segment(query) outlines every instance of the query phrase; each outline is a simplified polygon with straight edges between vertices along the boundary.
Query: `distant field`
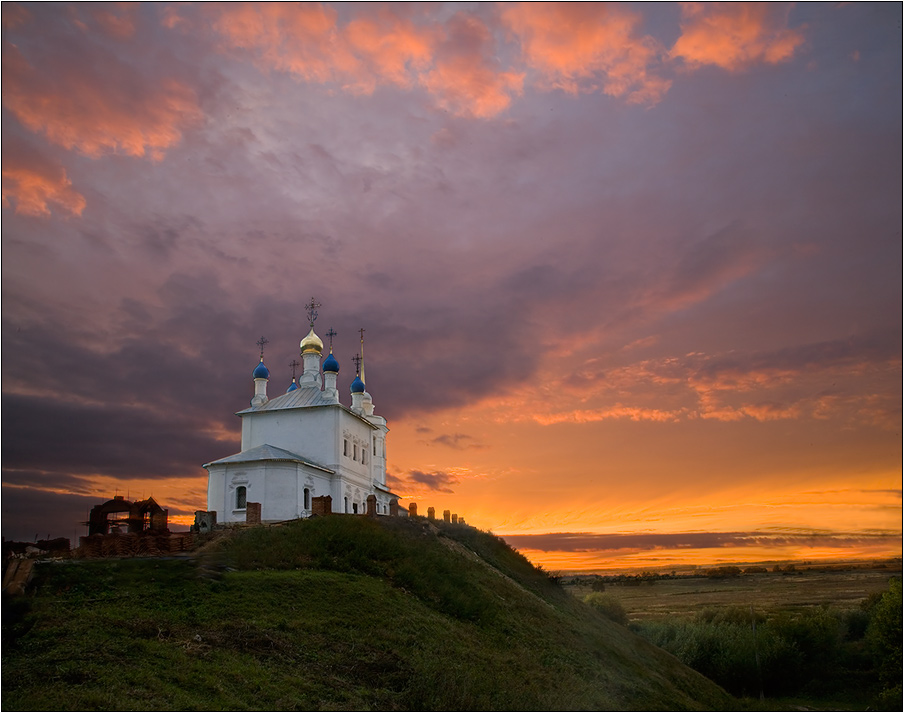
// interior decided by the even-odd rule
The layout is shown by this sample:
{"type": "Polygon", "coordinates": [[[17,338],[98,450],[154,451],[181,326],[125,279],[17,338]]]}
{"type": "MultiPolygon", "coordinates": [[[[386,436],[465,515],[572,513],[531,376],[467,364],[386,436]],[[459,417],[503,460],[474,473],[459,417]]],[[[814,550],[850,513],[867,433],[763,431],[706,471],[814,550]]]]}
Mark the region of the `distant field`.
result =
{"type": "MultiPolygon", "coordinates": [[[[844,609],[854,609],[872,593],[885,591],[892,576],[901,576],[901,570],[883,569],[834,572],[807,571],[795,573],[772,573],[748,574],[729,579],[689,578],[661,579],[632,586],[617,584],[605,584],[605,592],[619,599],[631,620],[646,620],[690,616],[707,607],[751,606],[760,611],[770,611],[831,605],[844,609]]],[[[582,597],[593,590],[588,584],[566,584],[572,594],[582,597]]]]}

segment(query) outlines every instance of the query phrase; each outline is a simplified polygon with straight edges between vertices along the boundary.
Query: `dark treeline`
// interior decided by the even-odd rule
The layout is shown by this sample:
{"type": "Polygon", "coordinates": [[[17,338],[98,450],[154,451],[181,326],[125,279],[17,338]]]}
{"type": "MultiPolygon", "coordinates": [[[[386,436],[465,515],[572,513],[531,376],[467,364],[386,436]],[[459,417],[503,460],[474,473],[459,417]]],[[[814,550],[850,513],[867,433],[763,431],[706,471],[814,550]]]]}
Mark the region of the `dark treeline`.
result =
{"type": "MultiPolygon", "coordinates": [[[[691,572],[660,572],[646,571],[636,574],[627,574],[623,573],[606,575],[594,574],[583,574],[557,577],[561,584],[575,586],[588,586],[594,591],[604,591],[607,586],[629,586],[652,585],[659,581],[701,579],[727,579],[749,575],[755,575],[767,573],[789,575],[804,575],[808,573],[827,572],[846,572],[861,569],[885,569],[889,565],[883,562],[873,562],[867,565],[860,565],[844,563],[836,564],[816,564],[805,562],[798,564],[775,564],[770,568],[760,565],[749,565],[742,567],[730,565],[701,569],[691,572]]],[[[900,569],[900,559],[888,560],[900,569]]]]}
{"type": "Polygon", "coordinates": [[[900,579],[891,579],[888,589],[865,599],[858,610],[845,610],[824,606],[801,611],[756,612],[753,608],[706,609],[692,618],[637,622],[631,624],[632,629],[737,696],[795,696],[818,697],[855,691],[871,696],[874,704],[884,710],[902,710],[902,588],[900,579]]]}

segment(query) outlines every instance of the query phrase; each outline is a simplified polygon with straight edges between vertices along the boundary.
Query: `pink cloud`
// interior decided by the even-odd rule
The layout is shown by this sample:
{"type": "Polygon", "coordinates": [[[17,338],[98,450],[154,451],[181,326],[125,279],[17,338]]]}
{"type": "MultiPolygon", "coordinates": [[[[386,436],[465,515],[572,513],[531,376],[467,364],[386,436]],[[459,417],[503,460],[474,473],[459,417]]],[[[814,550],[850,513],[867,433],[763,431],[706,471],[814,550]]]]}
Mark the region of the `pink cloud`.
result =
{"type": "Polygon", "coordinates": [[[434,68],[423,75],[421,79],[422,83],[437,99],[440,106],[457,114],[470,114],[477,117],[493,117],[508,107],[512,96],[521,93],[524,76],[520,73],[502,70],[494,58],[494,40],[489,28],[477,18],[459,13],[447,23],[448,35],[439,48],[434,68]]]}
{"type": "Polygon", "coordinates": [[[2,27],[5,29],[13,29],[22,25],[31,19],[31,13],[20,4],[13,2],[4,2],[2,5],[2,27]]]}
{"type": "MultiPolygon", "coordinates": [[[[522,74],[504,69],[495,60],[494,37],[489,28],[476,16],[458,13],[443,24],[434,23],[418,24],[400,10],[384,7],[371,14],[362,14],[344,25],[339,25],[336,10],[319,4],[286,5],[277,3],[237,4],[211,7],[212,25],[221,38],[225,49],[249,52],[261,68],[289,72],[305,81],[337,84],[346,91],[369,94],[379,86],[422,87],[432,94],[439,106],[456,114],[483,117],[495,116],[509,105],[512,96],[521,92],[522,74]]],[[[170,27],[181,23],[170,14],[165,21],[170,27]]]]}
{"type": "Polygon", "coordinates": [[[136,32],[136,14],[139,7],[138,3],[124,2],[115,2],[91,7],[90,12],[94,20],[107,35],[115,39],[124,40],[131,38],[136,32]]]}
{"type": "Polygon", "coordinates": [[[210,7],[209,12],[213,19],[213,27],[222,38],[227,48],[249,51],[263,67],[292,73],[306,80],[324,83],[354,76],[360,71],[361,65],[340,33],[336,21],[336,10],[317,3],[292,4],[282,3],[230,3],[210,7]]]}
{"type": "Polygon", "coordinates": [[[671,82],[651,71],[665,51],[653,37],[639,35],[640,16],[622,6],[596,3],[538,3],[507,4],[502,12],[503,23],[520,39],[523,58],[527,65],[538,71],[544,85],[573,93],[599,91],[637,104],[656,104],[670,87],[671,82]]]}
{"type": "Polygon", "coordinates": [[[441,36],[439,28],[434,26],[422,27],[416,26],[410,19],[396,16],[388,9],[384,8],[375,15],[363,15],[352,20],[346,27],[344,33],[350,47],[370,67],[374,81],[378,78],[391,84],[407,88],[413,86],[417,72],[427,69],[431,65],[435,48],[441,36]]]}
{"type": "Polygon", "coordinates": [[[170,78],[153,82],[127,65],[108,56],[76,66],[66,63],[62,58],[51,55],[43,68],[33,67],[13,44],[5,44],[2,70],[3,84],[3,105],[12,112],[25,127],[34,132],[44,134],[52,142],[95,158],[109,152],[160,159],[165,150],[179,141],[185,128],[199,122],[202,116],[194,91],[184,84],[170,78]]]}
{"type": "Polygon", "coordinates": [[[789,60],[805,40],[802,32],[787,27],[790,6],[770,3],[683,3],[682,8],[682,33],[671,50],[671,57],[683,59],[691,67],[711,64],[732,71],[760,62],[775,64],[789,60]]]}
{"type": "Polygon", "coordinates": [[[33,216],[48,216],[51,212],[51,204],[73,215],[81,215],[86,205],[86,199],[73,188],[64,168],[33,152],[7,144],[4,148],[2,160],[2,203],[5,208],[15,206],[15,213],[33,216]]]}

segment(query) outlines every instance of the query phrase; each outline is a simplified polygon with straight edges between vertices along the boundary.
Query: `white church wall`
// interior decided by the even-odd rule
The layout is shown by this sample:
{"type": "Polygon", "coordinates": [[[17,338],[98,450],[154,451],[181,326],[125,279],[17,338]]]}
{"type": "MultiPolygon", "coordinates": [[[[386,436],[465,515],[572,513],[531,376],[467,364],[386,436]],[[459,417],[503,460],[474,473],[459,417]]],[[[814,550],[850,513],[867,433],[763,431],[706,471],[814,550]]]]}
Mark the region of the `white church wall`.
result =
{"type": "Polygon", "coordinates": [[[298,507],[298,493],[299,487],[296,464],[285,462],[271,462],[265,466],[264,471],[261,518],[265,521],[279,521],[293,519],[301,516],[298,507]]]}
{"type": "Polygon", "coordinates": [[[308,409],[290,409],[249,414],[243,416],[243,432],[242,447],[243,451],[267,444],[293,452],[320,464],[326,465],[335,460],[332,431],[329,426],[331,420],[328,408],[312,408],[308,409]]]}
{"type": "Polygon", "coordinates": [[[208,510],[213,510],[217,511],[217,517],[220,522],[226,521],[225,512],[225,466],[209,466],[207,506],[208,510]]]}
{"type": "Polygon", "coordinates": [[[245,488],[245,502],[260,502],[254,498],[258,493],[263,494],[263,484],[253,469],[244,464],[209,465],[208,492],[208,510],[216,510],[218,522],[245,522],[246,508],[238,507],[237,498],[239,488],[245,488]]]}
{"type": "MultiPolygon", "coordinates": [[[[344,477],[363,487],[371,488],[373,482],[380,482],[381,477],[385,480],[385,468],[382,459],[374,457],[374,437],[380,438],[382,432],[373,428],[347,412],[342,412],[339,425],[340,455],[338,466],[344,477]]],[[[381,450],[378,445],[377,452],[381,450]]]]}

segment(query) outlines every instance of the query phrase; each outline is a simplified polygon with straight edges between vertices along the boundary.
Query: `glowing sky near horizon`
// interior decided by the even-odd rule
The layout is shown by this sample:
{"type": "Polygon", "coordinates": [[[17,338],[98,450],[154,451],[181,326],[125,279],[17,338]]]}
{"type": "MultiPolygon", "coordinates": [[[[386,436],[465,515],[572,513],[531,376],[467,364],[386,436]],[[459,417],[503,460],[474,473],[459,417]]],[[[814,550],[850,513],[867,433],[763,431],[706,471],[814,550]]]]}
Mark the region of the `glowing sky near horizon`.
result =
{"type": "Polygon", "coordinates": [[[902,228],[901,6],[896,4],[277,4],[4,4],[2,138],[3,535],[13,539],[83,535],[87,509],[117,493],[157,498],[183,526],[205,505],[206,475],[201,464],[239,451],[239,411],[249,403],[259,336],[266,335],[271,397],[287,388],[310,297],[321,302],[318,331],[336,328],[341,393],[349,389],[359,326],[367,329],[367,383],[378,412],[389,418],[389,482],[405,501],[462,514],[469,523],[502,535],[550,570],[581,570],[755,560],[901,556],[902,228]]]}

